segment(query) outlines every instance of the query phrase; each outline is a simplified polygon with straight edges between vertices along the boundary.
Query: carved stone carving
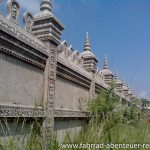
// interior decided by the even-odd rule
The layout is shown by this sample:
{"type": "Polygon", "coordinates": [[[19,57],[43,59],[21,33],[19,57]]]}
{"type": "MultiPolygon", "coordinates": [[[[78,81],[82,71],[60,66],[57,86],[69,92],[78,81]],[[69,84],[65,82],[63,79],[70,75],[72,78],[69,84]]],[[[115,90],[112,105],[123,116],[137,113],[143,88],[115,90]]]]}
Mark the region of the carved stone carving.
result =
{"type": "Polygon", "coordinates": [[[62,54],[66,59],[67,57],[67,53],[68,47],[66,43],[64,43],[62,50],[62,54]]]}
{"type": "Polygon", "coordinates": [[[82,68],[83,66],[84,58],[80,55],[82,54],[79,55],[78,63],[82,68]]]}
{"type": "Polygon", "coordinates": [[[23,20],[25,25],[24,27],[25,29],[26,30],[30,32],[31,32],[32,27],[33,23],[33,15],[29,12],[25,12],[23,16],[23,20]]]}
{"type": "Polygon", "coordinates": [[[63,58],[64,59],[68,60],[69,61],[77,66],[78,66],[78,69],[83,68],[83,62],[84,60],[82,56],[77,50],[75,52],[72,47],[73,46],[69,46],[68,48],[68,43],[67,45],[66,41],[65,41],[61,42],[61,43],[58,47],[58,52],[59,56],[63,58]]]}
{"type": "Polygon", "coordinates": [[[76,50],[73,55],[73,61],[77,64],[79,56],[79,54],[77,50],[76,50]]]}
{"type": "MultiPolygon", "coordinates": [[[[0,118],[3,117],[11,117],[11,118],[15,117],[19,117],[22,118],[20,117],[31,118],[44,118],[44,111],[43,107],[37,107],[37,108],[26,106],[18,106],[14,105],[10,106],[6,105],[0,105],[0,118]]],[[[77,111],[69,110],[63,109],[65,110],[59,109],[55,109],[54,112],[54,117],[58,118],[61,117],[61,118],[66,117],[74,117],[81,118],[90,117],[90,113],[86,111],[77,111]]]]}
{"type": "Polygon", "coordinates": [[[93,76],[93,80],[91,81],[90,92],[89,90],[90,94],[90,101],[93,100],[94,96],[95,98],[95,80],[93,76]]]}
{"type": "Polygon", "coordinates": [[[43,108],[39,107],[41,108],[36,108],[25,106],[14,106],[16,105],[12,106],[4,105],[0,105],[0,117],[22,117],[31,118],[38,117],[42,118],[44,117],[44,113],[43,108]]]}
{"type": "Polygon", "coordinates": [[[69,51],[68,60],[72,61],[73,59],[73,49],[71,48],[69,48],[69,51]]]}
{"type": "Polygon", "coordinates": [[[20,8],[19,3],[15,0],[8,0],[7,3],[7,9],[8,13],[7,18],[8,19],[16,23],[17,25],[18,23],[19,10],[20,8]]]}
{"type": "Polygon", "coordinates": [[[108,87],[108,86],[105,81],[104,79],[105,79],[102,71],[98,69],[97,69],[94,75],[95,77],[95,79],[96,83],[97,83],[102,86],[106,88],[108,87]]]}

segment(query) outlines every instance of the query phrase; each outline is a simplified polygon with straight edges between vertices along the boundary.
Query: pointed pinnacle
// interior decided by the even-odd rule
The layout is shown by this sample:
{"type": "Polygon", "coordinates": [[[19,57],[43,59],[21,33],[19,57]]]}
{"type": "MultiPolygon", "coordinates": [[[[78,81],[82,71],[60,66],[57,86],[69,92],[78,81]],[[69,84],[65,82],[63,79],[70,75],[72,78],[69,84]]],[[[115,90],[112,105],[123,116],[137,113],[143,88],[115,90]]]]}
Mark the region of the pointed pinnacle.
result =
{"type": "Polygon", "coordinates": [[[125,85],[125,77],[123,75],[122,81],[124,87],[125,85]]]}
{"type": "Polygon", "coordinates": [[[90,40],[89,39],[89,35],[87,31],[86,34],[84,46],[84,51],[91,51],[90,40]]]}
{"type": "Polygon", "coordinates": [[[109,69],[108,57],[109,56],[105,55],[104,65],[103,69],[109,69]]]}
{"type": "Polygon", "coordinates": [[[117,80],[119,79],[119,74],[117,69],[116,67],[115,74],[115,78],[114,76],[115,80],[117,80]]]}

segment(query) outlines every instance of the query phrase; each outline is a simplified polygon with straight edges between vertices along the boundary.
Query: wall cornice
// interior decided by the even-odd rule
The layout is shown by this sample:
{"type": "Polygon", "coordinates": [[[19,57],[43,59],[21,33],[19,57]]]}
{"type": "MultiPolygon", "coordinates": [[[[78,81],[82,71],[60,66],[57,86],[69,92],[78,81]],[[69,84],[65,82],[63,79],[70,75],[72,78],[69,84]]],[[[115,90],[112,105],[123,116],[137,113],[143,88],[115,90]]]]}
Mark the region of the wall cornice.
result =
{"type": "Polygon", "coordinates": [[[89,118],[90,116],[90,112],[82,111],[74,110],[60,109],[55,109],[55,113],[54,114],[55,118],[67,118],[65,117],[70,118],[89,118]]]}
{"type": "Polygon", "coordinates": [[[91,80],[88,78],[87,78],[84,76],[75,71],[70,68],[69,68],[63,64],[62,64],[58,62],[57,65],[57,76],[59,76],[73,82],[85,87],[89,89],[90,88],[91,80]]]}
{"type": "Polygon", "coordinates": [[[41,49],[36,47],[38,46],[33,46],[31,41],[29,40],[32,40],[28,38],[29,42],[28,40],[29,43],[26,43],[24,39],[22,41],[23,36],[19,35],[18,34],[17,28],[11,28],[9,24],[9,27],[7,23],[2,21],[2,17],[0,15],[0,41],[1,39],[0,47],[0,51],[7,54],[22,60],[32,64],[36,66],[41,68],[45,68],[47,57],[48,59],[48,52],[44,50],[39,50],[41,49]]]}
{"type": "Polygon", "coordinates": [[[78,84],[83,86],[87,88],[90,88],[91,80],[92,80],[92,76],[87,72],[83,69],[79,68],[79,67],[72,64],[73,63],[68,62],[63,59],[59,57],[58,56],[57,63],[57,75],[61,77],[71,81],[78,84]]]}
{"type": "MultiPolygon", "coordinates": [[[[4,117],[11,118],[43,118],[45,115],[43,107],[37,107],[37,108],[29,106],[13,105],[2,105],[1,103],[0,108],[0,118],[6,118],[4,117]]],[[[86,118],[90,117],[90,113],[85,111],[71,110],[63,109],[59,109],[55,108],[54,111],[54,117],[57,118],[86,118]]]]}
{"type": "Polygon", "coordinates": [[[21,106],[17,105],[19,106],[13,105],[0,105],[0,117],[14,118],[18,118],[16,117],[20,118],[24,117],[25,118],[34,118],[38,117],[39,118],[43,118],[44,116],[44,112],[42,107],[38,107],[36,108],[28,106],[23,106],[19,105],[21,106]]]}
{"type": "Polygon", "coordinates": [[[43,42],[42,42],[34,36],[14,23],[8,20],[4,17],[1,14],[0,16],[0,29],[16,38],[21,41],[41,52],[47,54],[46,50],[47,52],[47,50],[43,42]]]}

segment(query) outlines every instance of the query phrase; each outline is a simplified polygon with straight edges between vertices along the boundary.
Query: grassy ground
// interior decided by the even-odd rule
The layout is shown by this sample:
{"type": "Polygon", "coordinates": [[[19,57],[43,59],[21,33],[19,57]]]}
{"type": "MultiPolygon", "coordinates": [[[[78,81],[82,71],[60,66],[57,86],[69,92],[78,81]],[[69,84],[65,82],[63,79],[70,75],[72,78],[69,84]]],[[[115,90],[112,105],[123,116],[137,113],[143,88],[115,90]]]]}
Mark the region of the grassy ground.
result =
{"type": "MultiPolygon", "coordinates": [[[[110,132],[108,135],[108,133],[105,128],[105,122],[101,122],[100,125],[98,121],[93,119],[80,133],[78,136],[75,136],[74,140],[70,139],[69,134],[68,136],[66,131],[66,138],[64,143],[71,144],[76,144],[80,145],[81,143],[84,144],[109,144],[109,135],[110,134],[111,139],[111,143],[116,144],[124,144],[122,143],[131,144],[150,144],[150,124],[146,121],[142,119],[141,119],[134,123],[130,124],[118,124],[112,128],[111,127],[110,132]]],[[[30,133],[26,138],[27,139],[22,141],[22,140],[18,138],[17,140],[11,137],[7,138],[7,142],[4,143],[4,141],[0,140],[0,150],[14,150],[23,149],[23,146],[25,150],[42,150],[42,140],[40,135],[31,131],[31,135],[30,133]],[[25,143],[22,143],[17,141],[21,141],[25,143]]],[[[60,147],[59,146],[57,140],[52,141],[52,146],[50,149],[56,150],[60,149],[64,149],[60,147]]],[[[85,150],[89,150],[89,148],[82,144],[82,148],[64,148],[65,149],[71,150],[78,149],[85,150]]],[[[139,150],[146,150],[146,148],[139,147],[139,150]]],[[[110,148],[105,148],[102,150],[107,150],[110,148]]],[[[122,148],[118,148],[118,150],[122,150],[122,148]]],[[[97,149],[93,147],[92,147],[91,149],[97,149]]]]}
{"type": "MultiPolygon", "coordinates": [[[[109,133],[104,129],[105,123],[103,123],[95,125],[95,123],[93,122],[88,125],[85,129],[81,131],[80,135],[74,139],[75,140],[70,142],[71,143],[75,143],[82,144],[80,143],[97,144],[101,144],[108,145],[111,137],[111,142],[109,143],[116,144],[141,144],[139,149],[140,150],[145,150],[146,148],[145,148],[141,147],[143,146],[142,144],[150,144],[150,140],[149,142],[150,136],[150,126],[148,122],[142,119],[137,122],[133,124],[118,124],[109,130],[109,133]]],[[[105,147],[102,149],[106,150],[111,149],[105,147]]],[[[90,148],[88,147],[86,148],[79,148],[88,150],[90,148]]],[[[122,150],[124,148],[117,148],[118,150],[122,150]]],[[[127,148],[130,149],[134,149],[132,148],[127,148]]],[[[147,148],[147,149],[150,149],[150,146],[149,148],[147,148]]],[[[74,148],[70,148],[70,150],[72,149],[74,148]]],[[[97,148],[93,148],[91,149],[95,149],[97,148]]],[[[69,142],[65,142],[68,143],[70,143],[69,142]]]]}

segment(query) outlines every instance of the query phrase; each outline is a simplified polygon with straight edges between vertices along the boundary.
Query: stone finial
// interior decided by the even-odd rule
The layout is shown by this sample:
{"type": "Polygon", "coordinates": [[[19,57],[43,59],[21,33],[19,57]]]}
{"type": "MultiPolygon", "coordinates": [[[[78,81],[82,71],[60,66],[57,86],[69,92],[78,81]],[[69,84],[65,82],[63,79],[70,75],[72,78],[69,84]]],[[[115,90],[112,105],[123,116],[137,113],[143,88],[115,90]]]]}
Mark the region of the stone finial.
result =
{"type": "Polygon", "coordinates": [[[33,21],[33,15],[29,12],[25,12],[23,16],[23,19],[25,26],[24,25],[25,30],[29,31],[30,32],[31,32],[34,19],[33,21]]]}
{"type": "Polygon", "coordinates": [[[42,0],[40,7],[41,12],[42,11],[45,11],[46,10],[51,12],[52,11],[52,7],[51,0],[42,0]]]}
{"type": "Polygon", "coordinates": [[[104,65],[103,69],[109,69],[109,66],[108,57],[109,56],[105,55],[104,65]]]}
{"type": "Polygon", "coordinates": [[[123,75],[122,82],[123,86],[125,86],[125,77],[123,75]]]}
{"type": "Polygon", "coordinates": [[[122,89],[124,93],[125,96],[128,97],[128,94],[129,90],[125,83],[124,78],[123,76],[122,85],[122,89]]]}
{"type": "Polygon", "coordinates": [[[96,57],[92,51],[91,49],[89,37],[88,32],[86,34],[84,45],[84,50],[81,54],[84,60],[83,62],[83,66],[85,70],[91,73],[95,73],[97,68],[97,65],[98,61],[96,57]]]}
{"type": "Polygon", "coordinates": [[[116,67],[114,78],[115,80],[119,80],[119,74],[117,69],[116,67]]]}
{"type": "Polygon", "coordinates": [[[119,74],[117,69],[116,67],[114,78],[116,91],[120,93],[122,92],[122,83],[119,79],[119,74]]]}
{"type": "Polygon", "coordinates": [[[41,10],[38,14],[34,15],[34,23],[32,29],[32,34],[34,35],[39,39],[45,43],[47,41],[49,41],[54,44],[58,46],[61,42],[61,37],[62,33],[60,33],[64,30],[64,26],[57,17],[56,18],[54,14],[52,14],[52,5],[51,0],[42,0],[40,6],[40,10],[41,10]]]}
{"type": "Polygon", "coordinates": [[[130,99],[133,95],[132,91],[128,83],[128,88],[129,92],[128,92],[130,97],[130,99]]]}
{"type": "Polygon", "coordinates": [[[87,31],[86,34],[84,46],[84,51],[91,51],[90,40],[89,39],[89,35],[87,31]]]}
{"type": "Polygon", "coordinates": [[[20,9],[19,3],[15,0],[8,0],[7,3],[7,13],[8,11],[7,19],[11,20],[12,21],[17,24],[18,24],[19,9],[20,9]]]}
{"type": "Polygon", "coordinates": [[[106,54],[105,56],[103,70],[102,71],[105,78],[105,82],[108,84],[110,84],[112,81],[114,76],[112,72],[109,70],[109,67],[108,58],[106,54]]]}

